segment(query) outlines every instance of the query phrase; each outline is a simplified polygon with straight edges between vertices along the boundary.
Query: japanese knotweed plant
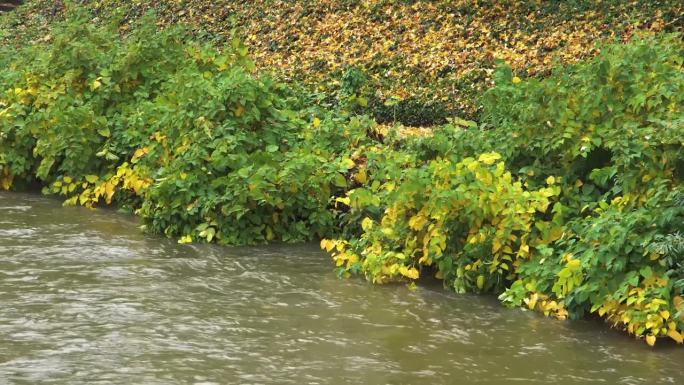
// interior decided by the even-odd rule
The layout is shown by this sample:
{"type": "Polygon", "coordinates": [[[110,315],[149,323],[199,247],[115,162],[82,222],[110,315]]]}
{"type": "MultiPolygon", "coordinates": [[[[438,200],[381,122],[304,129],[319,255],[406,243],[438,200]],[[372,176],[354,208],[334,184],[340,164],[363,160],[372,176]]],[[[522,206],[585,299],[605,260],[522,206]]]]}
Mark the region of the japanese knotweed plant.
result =
{"type": "MultiPolygon", "coordinates": [[[[501,291],[518,276],[517,268],[534,253],[534,246],[550,242],[556,234],[552,231],[553,223],[544,219],[550,214],[553,200],[560,192],[550,179],[548,186],[535,190],[528,190],[508,172],[497,153],[485,153],[476,158],[467,158],[457,163],[447,159],[438,159],[408,171],[397,186],[385,197],[386,209],[378,220],[368,217],[362,220],[363,233],[358,239],[324,240],[321,246],[332,252],[341,273],[360,272],[374,282],[382,283],[403,279],[417,280],[421,270],[436,270],[436,275],[458,291],[501,291]]],[[[360,190],[350,191],[348,198],[353,202],[360,190]]]]}
{"type": "MultiPolygon", "coordinates": [[[[641,36],[623,44],[605,45],[595,59],[573,66],[559,67],[547,78],[521,79],[505,68],[495,74],[496,85],[484,95],[484,121],[478,125],[456,119],[435,131],[431,136],[407,142],[399,151],[413,154],[414,163],[403,168],[384,184],[401,186],[394,192],[359,188],[347,194],[353,207],[355,200],[369,202],[368,219],[358,218],[364,229],[341,240],[323,242],[323,247],[332,251],[342,273],[362,272],[376,282],[415,279],[421,271],[433,269],[458,291],[498,291],[505,303],[525,307],[562,318],[594,314],[654,345],[657,337],[667,337],[681,343],[684,317],[682,294],[684,279],[681,240],[684,229],[682,182],[684,175],[684,49],[679,36],[658,36],[641,36]],[[512,186],[496,197],[486,196],[487,185],[461,175],[447,183],[438,177],[436,164],[467,162],[490,150],[500,154],[511,173],[512,186]],[[502,207],[515,201],[512,197],[528,197],[553,185],[553,210],[503,222],[502,213],[489,208],[492,199],[506,199],[502,207]]],[[[539,207],[524,200],[523,205],[539,207]]]]}
{"type": "Polygon", "coordinates": [[[520,277],[500,298],[517,306],[523,303],[534,309],[538,300],[552,298],[563,303],[574,318],[594,312],[612,324],[638,336],[645,336],[648,343],[653,345],[657,336],[667,336],[681,344],[684,317],[682,300],[684,277],[682,273],[682,250],[668,245],[683,230],[684,208],[675,202],[681,192],[669,192],[661,182],[648,189],[646,202],[638,202],[634,196],[617,197],[608,203],[603,202],[587,216],[571,220],[565,227],[566,235],[553,244],[544,247],[537,256],[520,266],[520,277]],[[663,238],[662,232],[674,235],[663,238]]]}
{"type": "Polygon", "coordinates": [[[557,68],[549,78],[523,80],[514,76],[510,69],[503,68],[495,75],[496,85],[484,95],[484,123],[490,128],[486,139],[494,150],[502,154],[512,167],[530,175],[530,183],[541,182],[549,175],[562,176],[563,202],[579,210],[587,203],[599,201],[604,193],[608,193],[608,200],[621,194],[642,194],[656,181],[667,181],[670,187],[681,183],[684,176],[684,49],[680,35],[640,36],[625,44],[615,44],[602,47],[601,54],[594,59],[577,65],[557,68]]]}
{"type": "Polygon", "coordinates": [[[563,238],[541,250],[538,257],[521,266],[521,277],[501,298],[508,302],[537,309],[540,300],[562,301],[573,318],[593,313],[653,344],[660,335],[682,343],[682,253],[675,248],[653,247],[684,229],[680,197],[684,172],[684,48],[679,36],[643,36],[628,43],[605,46],[597,58],[575,66],[558,68],[549,78],[522,80],[505,70],[496,74],[497,84],[484,97],[486,122],[494,127],[485,135],[491,147],[501,152],[508,161],[523,174],[530,186],[540,184],[547,175],[561,175],[560,209],[565,219],[563,238]]]}
{"type": "Polygon", "coordinates": [[[85,15],[69,16],[50,38],[23,49],[10,50],[2,60],[10,70],[0,75],[0,187],[7,190],[17,184],[35,183],[44,186],[44,192],[62,195],[70,202],[90,207],[109,204],[124,205],[139,214],[148,230],[187,240],[217,241],[228,244],[304,240],[330,233],[335,215],[329,207],[330,198],[347,188],[347,175],[355,163],[349,157],[352,145],[367,139],[366,130],[371,121],[302,108],[302,99],[286,86],[263,75],[257,76],[245,48],[237,38],[221,50],[195,42],[180,30],[157,31],[153,18],[144,19],[134,32],[120,37],[115,28],[94,27],[85,15]]]}

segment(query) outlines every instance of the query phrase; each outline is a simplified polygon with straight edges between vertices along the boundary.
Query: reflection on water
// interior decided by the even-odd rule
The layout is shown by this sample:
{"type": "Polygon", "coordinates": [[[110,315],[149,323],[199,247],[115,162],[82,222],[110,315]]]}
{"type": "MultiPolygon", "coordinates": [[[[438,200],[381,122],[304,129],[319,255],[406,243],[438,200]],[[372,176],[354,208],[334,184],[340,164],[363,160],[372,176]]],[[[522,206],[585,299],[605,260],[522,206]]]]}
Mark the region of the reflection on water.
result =
{"type": "Polygon", "coordinates": [[[0,384],[491,384],[516,383],[583,384],[629,384],[684,383],[684,349],[663,343],[655,350],[594,322],[559,322],[517,309],[504,309],[493,297],[459,296],[429,285],[410,292],[405,286],[372,286],[358,279],[338,280],[333,274],[329,258],[314,245],[225,248],[202,245],[190,246],[140,234],[135,219],[104,210],[95,211],[79,208],[63,208],[55,201],[33,195],[0,193],[0,384]]]}

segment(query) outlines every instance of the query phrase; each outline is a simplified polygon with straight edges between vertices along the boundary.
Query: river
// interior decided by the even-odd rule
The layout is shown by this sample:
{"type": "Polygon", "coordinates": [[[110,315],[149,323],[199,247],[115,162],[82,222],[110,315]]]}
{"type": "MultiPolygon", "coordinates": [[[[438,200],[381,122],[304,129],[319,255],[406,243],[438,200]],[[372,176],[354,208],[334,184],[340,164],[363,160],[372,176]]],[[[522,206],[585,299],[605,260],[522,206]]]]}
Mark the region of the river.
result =
{"type": "Polygon", "coordinates": [[[507,309],[489,296],[457,295],[428,282],[411,291],[404,285],[374,286],[360,279],[340,280],[334,275],[330,258],[312,244],[233,248],[204,245],[179,245],[173,240],[141,234],[135,217],[110,211],[61,206],[59,201],[31,194],[0,193],[0,384],[464,384],[684,384],[684,348],[661,342],[653,349],[596,321],[556,321],[522,309],[507,309]]]}

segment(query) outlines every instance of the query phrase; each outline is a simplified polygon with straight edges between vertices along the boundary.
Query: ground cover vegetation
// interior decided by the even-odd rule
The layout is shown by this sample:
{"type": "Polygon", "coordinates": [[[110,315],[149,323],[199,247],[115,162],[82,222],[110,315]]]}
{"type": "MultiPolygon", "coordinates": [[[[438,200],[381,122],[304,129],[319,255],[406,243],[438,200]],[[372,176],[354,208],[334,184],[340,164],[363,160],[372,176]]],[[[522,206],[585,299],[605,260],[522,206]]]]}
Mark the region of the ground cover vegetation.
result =
{"type": "Polygon", "coordinates": [[[184,23],[198,39],[222,44],[231,40],[233,28],[238,31],[258,67],[304,83],[309,89],[324,93],[331,103],[341,104],[372,116],[382,124],[397,121],[410,126],[427,126],[446,123],[446,118],[454,115],[475,120],[481,111],[478,95],[492,85],[492,75],[498,60],[506,61],[517,73],[527,75],[546,74],[558,63],[572,63],[597,54],[596,41],[607,39],[628,40],[637,30],[682,31],[684,6],[680,0],[636,1],[591,1],[581,0],[559,1],[373,0],[323,0],[311,1],[267,0],[245,1],[223,0],[173,0],[161,1],[77,0],[71,1],[33,0],[7,18],[5,41],[14,42],[36,41],[49,36],[50,21],[62,19],[68,4],[92,10],[96,22],[107,22],[115,15],[121,15],[120,31],[129,31],[132,23],[151,9],[157,13],[159,27],[184,23]]]}
{"type": "MultiPolygon", "coordinates": [[[[554,65],[543,55],[538,70],[526,71],[511,57],[491,73],[492,88],[479,82],[477,104],[482,106],[475,121],[468,115],[445,114],[445,123],[421,131],[378,123],[374,111],[358,108],[369,73],[366,68],[345,71],[340,79],[341,89],[328,91],[325,77],[283,78],[283,63],[249,50],[257,44],[249,34],[249,22],[215,40],[198,37],[198,30],[161,27],[170,16],[101,16],[109,3],[103,0],[65,13],[59,5],[39,24],[38,0],[1,19],[0,67],[0,190],[40,186],[46,194],[62,196],[67,203],[93,207],[112,205],[136,212],[147,231],[179,238],[180,242],[206,241],[232,245],[322,239],[321,246],[332,254],[340,276],[361,275],[376,283],[410,282],[433,275],[457,292],[496,293],[505,304],[522,306],[562,319],[595,315],[653,345],[660,336],[682,343],[684,330],[684,45],[680,34],[640,32],[582,53],[586,60],[554,65]],[[24,41],[9,36],[7,25],[26,27],[24,41]],[[324,88],[311,91],[311,79],[319,79],[324,88]],[[345,95],[345,103],[330,102],[345,95]]],[[[657,32],[677,24],[676,6],[666,2],[637,10],[655,15],[650,25],[662,23],[657,32]]],[[[379,15],[395,8],[444,6],[445,2],[389,2],[378,5],[379,15]]],[[[381,101],[397,115],[404,111],[406,97],[381,101]]],[[[341,9],[366,9],[369,3],[338,3],[341,9]]],[[[633,9],[607,2],[606,9],[633,9]]],[[[488,5],[481,3],[476,12],[486,12],[488,5]]],[[[538,31],[539,38],[555,33],[538,31]]]]}

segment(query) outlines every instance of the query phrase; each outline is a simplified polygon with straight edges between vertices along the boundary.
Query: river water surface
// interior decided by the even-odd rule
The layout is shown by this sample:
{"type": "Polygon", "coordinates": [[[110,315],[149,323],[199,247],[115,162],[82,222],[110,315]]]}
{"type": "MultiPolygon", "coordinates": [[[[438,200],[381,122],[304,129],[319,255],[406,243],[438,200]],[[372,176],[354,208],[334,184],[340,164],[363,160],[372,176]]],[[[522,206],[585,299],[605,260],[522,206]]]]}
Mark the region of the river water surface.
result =
{"type": "Polygon", "coordinates": [[[436,285],[423,285],[413,292],[402,286],[372,286],[359,279],[339,280],[333,275],[331,260],[314,245],[226,248],[203,245],[179,245],[173,241],[141,234],[135,218],[110,211],[62,207],[57,201],[34,195],[1,193],[0,198],[0,384],[511,384],[656,384],[661,383],[684,384],[684,348],[662,343],[655,349],[593,321],[560,322],[518,309],[506,309],[491,297],[453,294],[436,285]]]}

